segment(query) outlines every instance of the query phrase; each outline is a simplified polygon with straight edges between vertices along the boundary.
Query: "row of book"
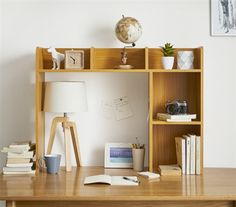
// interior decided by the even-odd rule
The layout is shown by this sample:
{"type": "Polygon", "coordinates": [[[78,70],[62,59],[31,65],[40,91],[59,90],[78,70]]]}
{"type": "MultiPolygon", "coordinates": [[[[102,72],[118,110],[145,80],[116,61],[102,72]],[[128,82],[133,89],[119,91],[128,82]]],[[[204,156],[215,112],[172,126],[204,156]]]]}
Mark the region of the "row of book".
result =
{"type": "Polygon", "coordinates": [[[192,120],[197,118],[196,114],[181,114],[173,115],[166,113],[157,113],[157,119],[162,121],[173,122],[191,122],[192,120]]]}
{"type": "Polygon", "coordinates": [[[175,137],[176,151],[177,160],[177,164],[181,167],[182,171],[182,174],[200,174],[201,168],[201,147],[200,136],[199,136],[192,134],[187,134],[189,135],[184,135],[181,137],[175,137]]]}
{"type": "Polygon", "coordinates": [[[6,175],[10,175],[29,174],[35,174],[33,159],[35,152],[35,144],[30,142],[31,141],[28,141],[24,142],[18,142],[10,144],[8,147],[4,147],[1,152],[7,153],[7,160],[6,165],[3,169],[3,174],[6,175]]]}

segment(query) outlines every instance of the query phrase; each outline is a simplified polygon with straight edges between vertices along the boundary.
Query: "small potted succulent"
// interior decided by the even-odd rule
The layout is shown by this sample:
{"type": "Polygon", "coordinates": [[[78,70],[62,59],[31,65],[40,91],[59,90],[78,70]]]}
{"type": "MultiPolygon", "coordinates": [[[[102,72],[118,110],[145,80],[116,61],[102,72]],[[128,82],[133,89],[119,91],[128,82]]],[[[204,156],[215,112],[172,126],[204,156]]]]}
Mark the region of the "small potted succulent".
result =
{"type": "Polygon", "coordinates": [[[162,49],[163,56],[162,58],[162,62],[164,69],[171,69],[173,68],[174,60],[174,50],[173,45],[170,44],[172,43],[167,43],[163,46],[165,47],[161,47],[162,49]]]}

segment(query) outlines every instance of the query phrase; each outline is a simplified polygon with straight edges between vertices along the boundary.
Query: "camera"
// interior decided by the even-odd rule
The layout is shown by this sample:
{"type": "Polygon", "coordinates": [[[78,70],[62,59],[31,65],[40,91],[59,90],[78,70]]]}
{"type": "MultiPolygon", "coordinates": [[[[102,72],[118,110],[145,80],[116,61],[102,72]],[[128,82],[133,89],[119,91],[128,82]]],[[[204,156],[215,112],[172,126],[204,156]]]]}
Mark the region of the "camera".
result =
{"type": "Polygon", "coordinates": [[[168,102],[165,104],[166,112],[169,114],[174,115],[187,114],[188,110],[187,102],[186,101],[176,100],[174,101],[168,102]]]}

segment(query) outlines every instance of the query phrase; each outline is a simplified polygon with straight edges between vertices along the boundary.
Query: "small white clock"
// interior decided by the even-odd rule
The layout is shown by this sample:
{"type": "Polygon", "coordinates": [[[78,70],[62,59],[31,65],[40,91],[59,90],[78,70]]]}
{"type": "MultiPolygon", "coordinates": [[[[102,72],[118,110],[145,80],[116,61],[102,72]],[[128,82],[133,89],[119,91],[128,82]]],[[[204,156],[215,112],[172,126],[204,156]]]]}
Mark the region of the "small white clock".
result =
{"type": "Polygon", "coordinates": [[[84,51],[82,50],[68,50],[66,51],[65,52],[65,69],[83,69],[84,67],[84,51]]]}

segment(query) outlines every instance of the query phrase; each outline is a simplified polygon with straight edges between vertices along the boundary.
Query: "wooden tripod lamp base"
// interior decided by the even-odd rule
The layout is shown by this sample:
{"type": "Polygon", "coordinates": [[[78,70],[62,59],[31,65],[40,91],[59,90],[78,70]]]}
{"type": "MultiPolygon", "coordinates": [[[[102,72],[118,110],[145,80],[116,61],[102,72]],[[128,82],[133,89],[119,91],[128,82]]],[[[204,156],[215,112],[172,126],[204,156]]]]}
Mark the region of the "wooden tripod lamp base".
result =
{"type": "Polygon", "coordinates": [[[65,157],[66,171],[70,171],[72,170],[71,163],[70,153],[69,140],[70,142],[69,137],[71,137],[73,145],[75,155],[77,166],[81,166],[81,159],[79,147],[78,136],[75,122],[71,122],[68,117],[57,117],[53,119],[51,128],[50,133],[49,141],[48,143],[47,154],[49,154],[51,153],[54,140],[56,132],[56,129],[58,124],[62,124],[64,135],[64,139],[65,157]]]}

